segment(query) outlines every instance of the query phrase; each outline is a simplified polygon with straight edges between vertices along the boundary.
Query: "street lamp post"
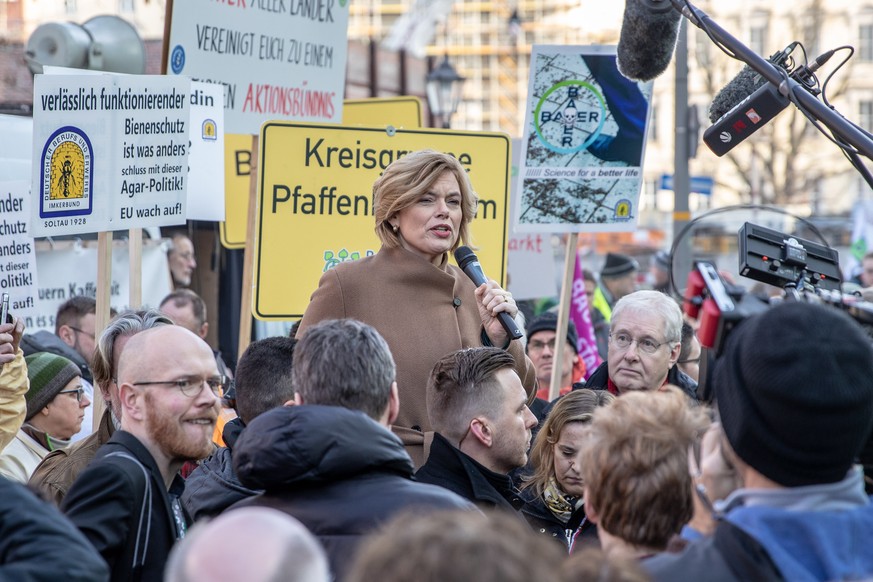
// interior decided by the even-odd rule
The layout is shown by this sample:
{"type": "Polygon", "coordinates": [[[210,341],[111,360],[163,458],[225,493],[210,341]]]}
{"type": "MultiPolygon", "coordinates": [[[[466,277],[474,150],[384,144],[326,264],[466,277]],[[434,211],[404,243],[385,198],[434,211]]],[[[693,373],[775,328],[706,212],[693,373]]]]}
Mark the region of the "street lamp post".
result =
{"type": "Polygon", "coordinates": [[[456,112],[461,99],[463,83],[466,79],[458,74],[445,55],[442,62],[426,76],[426,86],[428,105],[432,114],[441,118],[444,130],[450,128],[450,118],[456,112]]]}

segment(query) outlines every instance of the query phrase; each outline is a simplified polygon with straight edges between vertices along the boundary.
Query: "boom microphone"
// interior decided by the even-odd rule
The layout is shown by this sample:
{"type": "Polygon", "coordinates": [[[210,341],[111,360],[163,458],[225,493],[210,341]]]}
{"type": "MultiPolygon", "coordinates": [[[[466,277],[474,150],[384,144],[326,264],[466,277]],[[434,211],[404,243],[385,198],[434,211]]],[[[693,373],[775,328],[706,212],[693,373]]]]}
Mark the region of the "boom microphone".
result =
{"type": "MultiPolygon", "coordinates": [[[[739,103],[752,94],[768,81],[746,64],[737,76],[724,86],[714,98],[710,106],[709,113],[710,122],[714,123],[739,103]]],[[[768,60],[771,64],[781,67],[787,71],[791,68],[793,62],[789,56],[799,43],[793,42],[784,49],[770,56],[768,60]]]]}
{"type": "MultiPolygon", "coordinates": [[[[478,259],[474,252],[468,246],[459,246],[454,252],[454,256],[458,265],[464,272],[474,283],[478,287],[487,281],[478,259]]],[[[498,312],[497,317],[503,327],[512,339],[518,339],[522,337],[523,333],[513,319],[507,312],[498,312]]]]}
{"type": "Polygon", "coordinates": [[[653,79],[663,73],[670,63],[678,38],[680,14],[674,9],[671,0],[626,0],[626,3],[617,51],[617,64],[620,73],[628,79],[645,82],[653,79]]]}
{"type": "MultiPolygon", "coordinates": [[[[716,96],[710,109],[710,116],[741,96],[744,90],[747,96],[731,107],[722,115],[704,132],[703,141],[717,156],[722,156],[766,124],[788,106],[790,100],[778,90],[776,86],[753,74],[744,74],[748,66],[716,96]],[[760,80],[764,84],[753,89],[760,80]],[[729,94],[724,93],[731,87],[729,94]]],[[[821,55],[808,65],[801,65],[789,73],[790,77],[802,85],[804,89],[818,95],[814,73],[831,58],[835,51],[831,50],[821,55]]],[[[785,55],[787,50],[773,56],[770,60],[784,68],[784,64],[774,61],[779,54],[785,55]]]]}

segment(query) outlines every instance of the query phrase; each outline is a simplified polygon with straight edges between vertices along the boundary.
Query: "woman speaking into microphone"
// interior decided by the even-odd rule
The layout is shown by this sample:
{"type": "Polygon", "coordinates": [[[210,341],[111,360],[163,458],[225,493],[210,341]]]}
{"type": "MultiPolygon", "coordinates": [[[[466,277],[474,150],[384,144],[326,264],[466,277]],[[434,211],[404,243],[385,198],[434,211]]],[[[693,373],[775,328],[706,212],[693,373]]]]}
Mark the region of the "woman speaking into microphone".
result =
{"type": "Polygon", "coordinates": [[[396,363],[400,409],[393,430],[402,439],[416,466],[423,464],[425,442],[429,448],[431,429],[426,407],[426,386],[433,364],[447,354],[466,347],[493,346],[504,348],[512,354],[516,363],[515,369],[530,394],[535,387],[535,375],[519,341],[513,341],[497,317],[501,312],[515,318],[518,308],[510,293],[491,280],[477,287],[460,269],[448,263],[450,252],[469,241],[469,224],[475,216],[478,198],[464,169],[453,156],[429,150],[422,150],[401,157],[389,165],[373,186],[373,205],[376,232],[383,245],[375,255],[352,262],[341,263],[323,275],[302,320],[298,334],[305,334],[308,327],[326,319],[355,318],[376,328],[389,345],[396,363]]]}

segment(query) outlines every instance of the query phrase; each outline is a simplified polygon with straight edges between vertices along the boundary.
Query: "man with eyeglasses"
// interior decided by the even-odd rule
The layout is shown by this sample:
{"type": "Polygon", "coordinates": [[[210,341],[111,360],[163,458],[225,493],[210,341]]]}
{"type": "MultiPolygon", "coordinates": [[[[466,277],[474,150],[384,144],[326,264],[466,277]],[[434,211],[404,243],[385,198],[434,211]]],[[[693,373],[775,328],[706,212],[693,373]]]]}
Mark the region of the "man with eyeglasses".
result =
{"type": "Polygon", "coordinates": [[[611,317],[607,360],[596,369],[585,383],[576,383],[573,388],[605,389],[616,395],[635,390],[658,390],[667,384],[675,385],[696,402],[697,383],[676,367],[681,348],[682,313],[677,303],[670,297],[658,291],[641,290],[622,297],[616,304],[611,317]]]}
{"type": "Polygon", "coordinates": [[[189,520],[178,500],[185,486],[178,472],[184,462],[199,460],[209,455],[213,447],[211,439],[219,409],[219,392],[225,380],[219,374],[209,346],[193,333],[179,326],[160,326],[134,335],[127,343],[119,361],[117,380],[122,426],[98,452],[94,460],[72,485],[61,508],[109,564],[112,580],[160,580],[167,558],[175,541],[184,537],[189,520]]]}
{"type": "Polygon", "coordinates": [[[128,340],[134,335],[146,329],[173,324],[171,320],[152,309],[125,312],[111,320],[100,336],[92,363],[95,386],[100,390],[106,406],[97,428],[92,434],[66,448],[54,451],[43,459],[31,476],[29,485],[41,491],[44,497],[60,505],[71,485],[92,460],[101,446],[106,444],[120,426],[121,418],[121,406],[116,381],[120,356],[128,340]]]}

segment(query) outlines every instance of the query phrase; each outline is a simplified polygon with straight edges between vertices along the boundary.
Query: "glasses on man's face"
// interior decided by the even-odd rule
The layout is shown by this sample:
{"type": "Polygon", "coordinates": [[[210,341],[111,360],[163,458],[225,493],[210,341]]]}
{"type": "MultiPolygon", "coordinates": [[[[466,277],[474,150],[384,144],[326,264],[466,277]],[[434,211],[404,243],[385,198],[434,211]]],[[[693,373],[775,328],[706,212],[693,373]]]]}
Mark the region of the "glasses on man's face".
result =
{"type": "Polygon", "coordinates": [[[86,391],[82,388],[71,390],[63,390],[57,393],[60,394],[75,394],[75,397],[78,403],[81,403],[85,392],[86,391]]]}
{"type": "Polygon", "coordinates": [[[651,338],[645,337],[637,340],[625,332],[609,333],[609,338],[615,347],[622,350],[628,349],[632,343],[636,343],[638,350],[649,355],[655,354],[661,346],[671,343],[670,341],[658,342],[651,338]]]}
{"type": "Polygon", "coordinates": [[[552,340],[545,342],[538,340],[531,340],[528,344],[528,351],[539,352],[548,347],[553,353],[555,350],[556,342],[554,338],[552,340]]]}
{"type": "Polygon", "coordinates": [[[74,331],[74,332],[83,334],[91,338],[91,339],[95,339],[95,335],[96,334],[87,332],[79,328],[72,326],[67,326],[74,331]]]}
{"type": "Polygon", "coordinates": [[[214,395],[220,396],[223,387],[227,382],[227,377],[223,375],[204,378],[195,376],[183,378],[177,380],[157,381],[144,381],[131,383],[135,386],[164,385],[174,386],[180,390],[182,394],[188,397],[194,397],[201,393],[203,384],[206,383],[214,395]]]}

